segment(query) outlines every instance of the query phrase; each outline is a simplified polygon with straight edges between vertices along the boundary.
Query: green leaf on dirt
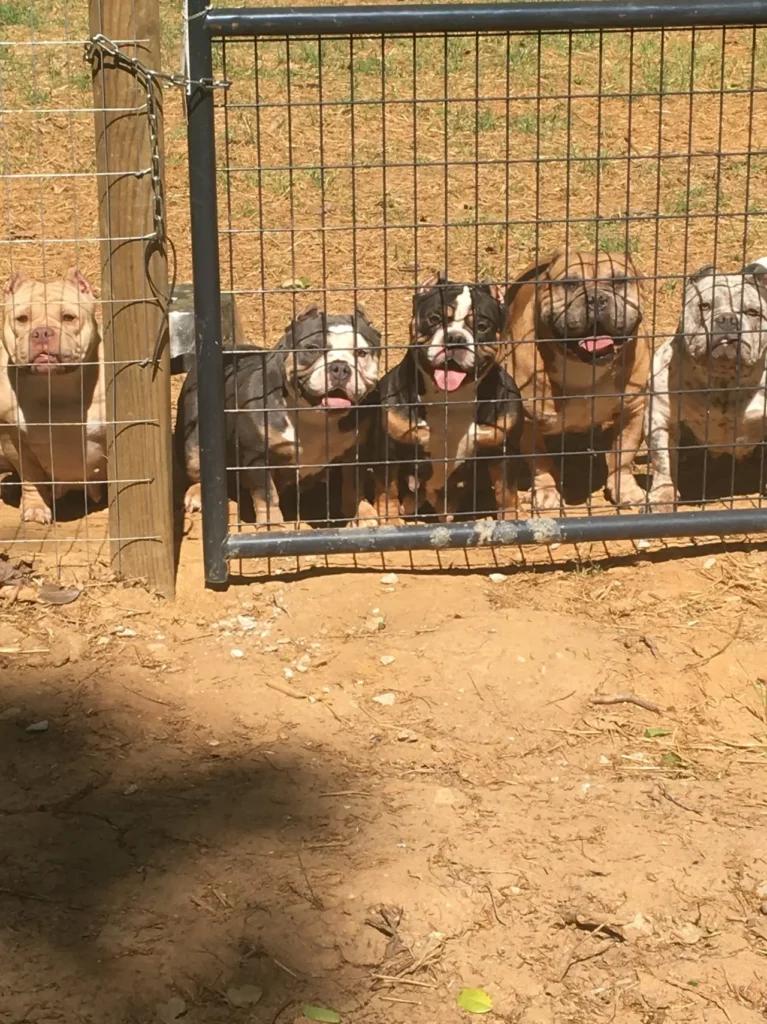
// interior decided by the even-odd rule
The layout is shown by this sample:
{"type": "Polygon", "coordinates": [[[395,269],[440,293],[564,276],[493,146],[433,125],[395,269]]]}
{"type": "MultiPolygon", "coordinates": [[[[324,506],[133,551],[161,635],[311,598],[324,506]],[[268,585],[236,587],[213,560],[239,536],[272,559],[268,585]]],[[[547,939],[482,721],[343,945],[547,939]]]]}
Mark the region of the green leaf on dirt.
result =
{"type": "Polygon", "coordinates": [[[320,1022],[323,1024],[339,1024],[341,1018],[339,1013],[333,1010],[321,1007],[303,1004],[301,1008],[304,1016],[313,1021],[320,1022]]]}
{"type": "Polygon", "coordinates": [[[469,988],[461,990],[458,994],[456,1000],[459,1007],[471,1013],[478,1014],[483,1014],[492,1010],[493,1006],[490,996],[483,989],[476,989],[469,988]]]}
{"type": "Polygon", "coordinates": [[[661,759],[661,764],[665,766],[677,767],[683,763],[682,758],[677,754],[673,752],[666,752],[661,759]]]}
{"type": "Polygon", "coordinates": [[[646,738],[656,738],[668,736],[672,733],[671,729],[660,727],[651,727],[646,729],[644,734],[646,738]]]}
{"type": "Polygon", "coordinates": [[[694,988],[696,988],[699,986],[699,982],[696,980],[688,980],[688,985],[694,988]]]}

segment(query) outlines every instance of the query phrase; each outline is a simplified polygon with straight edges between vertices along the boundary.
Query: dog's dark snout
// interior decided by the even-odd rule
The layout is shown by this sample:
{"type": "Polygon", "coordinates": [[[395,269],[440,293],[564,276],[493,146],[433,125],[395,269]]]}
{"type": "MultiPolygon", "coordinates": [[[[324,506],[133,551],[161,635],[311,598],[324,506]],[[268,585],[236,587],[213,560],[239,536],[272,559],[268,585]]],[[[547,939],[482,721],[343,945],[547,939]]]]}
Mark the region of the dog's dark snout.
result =
{"type": "Polygon", "coordinates": [[[738,333],[740,325],[738,315],[732,311],[728,313],[720,313],[715,316],[714,323],[717,333],[726,334],[738,333]]]}
{"type": "Polygon", "coordinates": [[[331,387],[337,387],[345,385],[351,377],[352,373],[352,369],[349,363],[340,360],[329,363],[328,370],[328,377],[331,387]]]}
{"type": "Polygon", "coordinates": [[[602,311],[606,308],[610,297],[603,291],[599,290],[591,290],[587,292],[587,302],[590,307],[596,307],[597,310],[602,311]]]}
{"type": "Polygon", "coordinates": [[[30,332],[30,343],[32,347],[40,351],[45,351],[51,346],[55,338],[55,331],[50,327],[37,327],[30,332]]]}
{"type": "Polygon", "coordinates": [[[450,348],[463,347],[463,348],[467,347],[467,339],[461,332],[448,332],[445,342],[446,347],[450,348]]]}

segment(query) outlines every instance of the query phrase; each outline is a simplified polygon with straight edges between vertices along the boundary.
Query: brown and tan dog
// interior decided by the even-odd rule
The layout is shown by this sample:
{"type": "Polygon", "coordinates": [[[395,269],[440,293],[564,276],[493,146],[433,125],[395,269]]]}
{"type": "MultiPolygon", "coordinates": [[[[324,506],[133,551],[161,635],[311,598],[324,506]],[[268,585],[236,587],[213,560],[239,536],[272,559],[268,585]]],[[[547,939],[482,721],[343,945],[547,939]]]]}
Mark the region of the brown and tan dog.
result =
{"type": "Polygon", "coordinates": [[[554,461],[547,451],[545,437],[612,427],[613,448],[607,455],[606,495],[614,504],[623,506],[646,502],[645,492],[636,484],[631,467],[642,439],[645,398],[650,360],[650,341],[637,335],[644,314],[639,276],[630,255],[610,253],[565,255],[557,253],[528,267],[508,291],[508,336],[512,343],[506,366],[522,393],[525,418],[521,449],[531,463],[533,506],[538,509],[559,509],[562,501],[556,477],[554,461]]]}
{"type": "Polygon", "coordinates": [[[0,367],[0,469],[8,465],[19,475],[22,485],[21,520],[50,524],[55,500],[70,490],[86,488],[91,501],[99,501],[107,475],[103,348],[95,315],[97,302],[93,289],[83,275],[73,267],[61,281],[38,282],[17,271],[5,286],[0,367]]]}

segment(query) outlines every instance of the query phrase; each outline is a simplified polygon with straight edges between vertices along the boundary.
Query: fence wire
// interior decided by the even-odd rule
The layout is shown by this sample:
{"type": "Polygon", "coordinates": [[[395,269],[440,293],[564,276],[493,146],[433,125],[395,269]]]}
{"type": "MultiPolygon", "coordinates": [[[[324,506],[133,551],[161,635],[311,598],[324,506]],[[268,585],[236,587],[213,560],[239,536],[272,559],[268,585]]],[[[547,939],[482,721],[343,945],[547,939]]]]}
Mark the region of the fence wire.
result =
{"type": "Polygon", "coordinates": [[[616,516],[617,512],[762,508],[764,487],[766,292],[756,262],[766,256],[767,37],[763,28],[739,28],[214,39],[214,72],[233,83],[215,102],[221,280],[238,304],[243,342],[278,352],[227,358],[227,457],[233,530],[336,526],[351,522],[408,523],[505,516],[616,516]],[[359,347],[372,344],[349,327],[360,309],[381,340],[377,391],[361,370],[359,347]],[[521,390],[525,428],[515,434],[507,419],[486,446],[476,434],[513,416],[509,375],[521,390]],[[353,476],[354,501],[344,501],[343,469],[353,476]],[[480,337],[483,321],[498,315],[497,329],[480,337]],[[682,322],[689,335],[673,342],[682,322]],[[412,363],[417,381],[400,368],[412,363]],[[437,270],[447,283],[428,281],[437,270]]]}

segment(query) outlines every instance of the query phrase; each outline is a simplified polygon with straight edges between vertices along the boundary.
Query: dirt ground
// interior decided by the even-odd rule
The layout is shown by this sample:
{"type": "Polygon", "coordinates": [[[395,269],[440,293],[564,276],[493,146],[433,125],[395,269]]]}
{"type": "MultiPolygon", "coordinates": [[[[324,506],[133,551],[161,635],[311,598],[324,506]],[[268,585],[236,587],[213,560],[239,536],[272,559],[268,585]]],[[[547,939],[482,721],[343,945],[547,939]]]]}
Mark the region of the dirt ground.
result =
{"type": "Polygon", "coordinates": [[[767,1013],[767,800],[767,690],[763,681],[766,547],[746,544],[551,551],[534,566],[447,554],[441,562],[404,556],[329,567],[319,559],[271,564],[271,573],[220,593],[202,591],[197,523],[183,548],[178,600],[172,605],[135,586],[85,581],[79,599],[59,607],[35,603],[33,584],[0,605],[0,950],[0,1018],[6,1024],[101,1021],[288,1022],[301,1018],[302,1002],[337,1010],[343,1021],[415,1023],[464,1019],[455,997],[463,986],[484,988],[499,1019],[530,1024],[591,1021],[756,1023],[767,1013]],[[594,695],[634,694],[650,704],[594,704],[594,695]]]}

